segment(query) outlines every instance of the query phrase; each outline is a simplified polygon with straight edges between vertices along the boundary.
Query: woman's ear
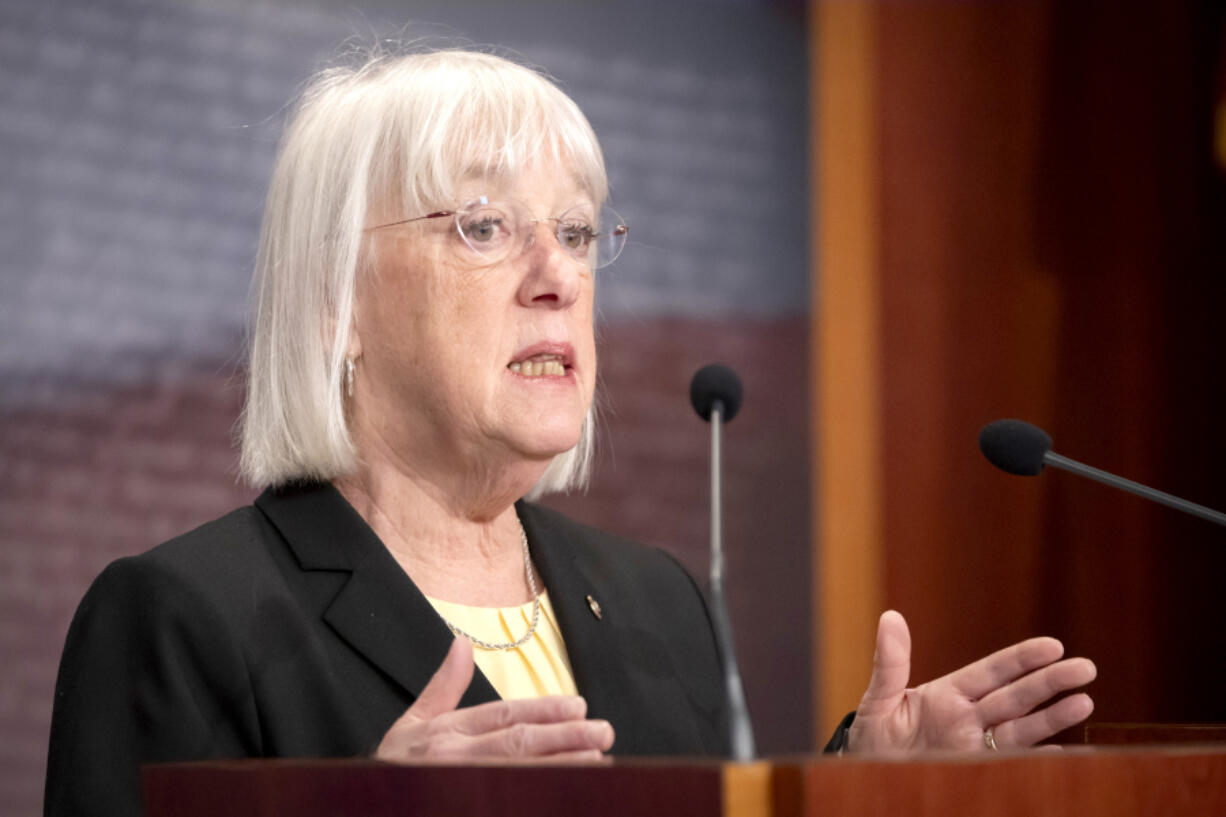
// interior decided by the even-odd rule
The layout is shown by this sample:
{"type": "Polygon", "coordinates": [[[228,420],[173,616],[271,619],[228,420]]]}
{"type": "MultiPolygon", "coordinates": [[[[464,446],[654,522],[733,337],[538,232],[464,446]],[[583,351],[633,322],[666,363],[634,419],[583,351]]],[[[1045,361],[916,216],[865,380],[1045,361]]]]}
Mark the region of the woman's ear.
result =
{"type": "Polygon", "coordinates": [[[346,355],[347,359],[356,360],[362,356],[362,346],[361,335],[359,327],[360,307],[359,309],[360,300],[355,294],[348,330],[348,338],[346,346],[346,355]]]}
{"type": "Polygon", "coordinates": [[[357,312],[355,308],[349,328],[344,364],[343,376],[345,397],[352,398],[354,394],[354,385],[356,373],[356,365],[362,354],[362,349],[360,333],[357,326],[357,312]]]}

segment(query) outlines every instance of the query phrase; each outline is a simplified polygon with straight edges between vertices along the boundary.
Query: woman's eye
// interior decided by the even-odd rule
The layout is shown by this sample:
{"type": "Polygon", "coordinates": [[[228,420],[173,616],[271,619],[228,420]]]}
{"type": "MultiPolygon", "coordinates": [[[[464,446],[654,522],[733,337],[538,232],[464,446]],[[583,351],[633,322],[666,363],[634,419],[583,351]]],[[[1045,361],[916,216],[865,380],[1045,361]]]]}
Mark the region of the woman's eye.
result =
{"type": "Polygon", "coordinates": [[[493,240],[497,235],[501,226],[501,219],[493,217],[482,217],[469,222],[464,227],[464,233],[467,238],[475,242],[485,243],[493,240]]]}
{"type": "Polygon", "coordinates": [[[594,233],[589,226],[580,224],[568,225],[563,224],[558,233],[560,242],[566,249],[585,251],[588,246],[594,239],[594,233]]]}

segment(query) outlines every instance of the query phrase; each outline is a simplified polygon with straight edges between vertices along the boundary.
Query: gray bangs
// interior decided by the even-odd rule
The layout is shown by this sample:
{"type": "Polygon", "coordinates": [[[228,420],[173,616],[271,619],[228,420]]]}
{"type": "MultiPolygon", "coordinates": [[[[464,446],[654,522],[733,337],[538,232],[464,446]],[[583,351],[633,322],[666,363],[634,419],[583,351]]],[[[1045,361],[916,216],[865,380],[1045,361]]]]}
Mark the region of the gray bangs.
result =
{"type": "Polygon", "coordinates": [[[450,60],[433,60],[426,54],[411,72],[395,66],[391,71],[408,74],[388,84],[400,92],[391,100],[379,152],[371,167],[370,190],[388,201],[399,201],[403,214],[416,213],[456,206],[461,186],[475,178],[511,179],[543,160],[575,170],[581,185],[597,205],[608,195],[604,160],[594,131],[579,109],[557,86],[532,70],[481,54],[467,54],[470,63],[461,69],[450,60]],[[420,104],[424,95],[432,100],[428,107],[420,104]]]}

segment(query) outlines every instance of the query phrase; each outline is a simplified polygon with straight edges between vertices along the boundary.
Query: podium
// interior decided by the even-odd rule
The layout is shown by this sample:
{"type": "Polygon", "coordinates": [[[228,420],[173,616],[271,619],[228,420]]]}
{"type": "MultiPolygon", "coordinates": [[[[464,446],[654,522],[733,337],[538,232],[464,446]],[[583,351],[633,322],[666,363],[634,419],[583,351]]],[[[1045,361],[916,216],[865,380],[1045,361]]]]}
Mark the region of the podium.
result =
{"type": "Polygon", "coordinates": [[[363,760],[259,760],[204,762],[150,766],[142,770],[147,817],[418,817],[575,817],[650,815],[664,817],[875,817],[1032,817],[1037,814],[1076,817],[1181,817],[1226,815],[1226,746],[1185,746],[1124,748],[1073,747],[1060,752],[928,755],[894,760],[823,757],[782,758],[746,764],[693,760],[619,760],[597,765],[395,765],[363,760]]]}

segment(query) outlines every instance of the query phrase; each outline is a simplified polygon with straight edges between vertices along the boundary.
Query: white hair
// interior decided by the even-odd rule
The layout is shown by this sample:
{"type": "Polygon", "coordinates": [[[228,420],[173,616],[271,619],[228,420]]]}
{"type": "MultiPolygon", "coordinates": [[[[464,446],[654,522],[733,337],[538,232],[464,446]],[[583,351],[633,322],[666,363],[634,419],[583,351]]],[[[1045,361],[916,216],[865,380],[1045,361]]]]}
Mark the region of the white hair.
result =
{"type": "MultiPolygon", "coordinates": [[[[254,486],[265,487],[306,480],[328,480],[354,473],[359,461],[347,422],[343,390],[345,363],[353,318],[356,277],[361,274],[367,210],[371,202],[399,202],[403,212],[425,212],[452,207],[462,181],[476,174],[512,175],[544,155],[573,167],[595,203],[606,199],[607,181],[602,154],[593,130],[577,105],[542,73],[498,56],[466,50],[446,50],[403,56],[376,56],[353,68],[330,68],[317,74],[305,90],[283,136],[267,196],[251,292],[248,385],[240,426],[240,472],[254,486]]],[[[555,457],[528,497],[586,486],[592,456],[595,416],[594,407],[585,419],[578,445],[555,457]]]]}

